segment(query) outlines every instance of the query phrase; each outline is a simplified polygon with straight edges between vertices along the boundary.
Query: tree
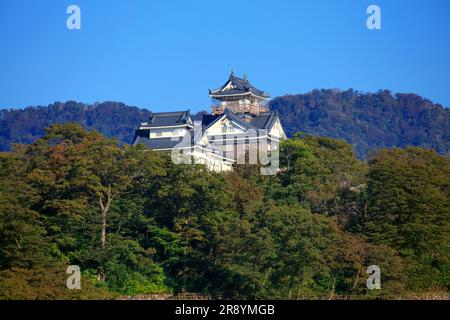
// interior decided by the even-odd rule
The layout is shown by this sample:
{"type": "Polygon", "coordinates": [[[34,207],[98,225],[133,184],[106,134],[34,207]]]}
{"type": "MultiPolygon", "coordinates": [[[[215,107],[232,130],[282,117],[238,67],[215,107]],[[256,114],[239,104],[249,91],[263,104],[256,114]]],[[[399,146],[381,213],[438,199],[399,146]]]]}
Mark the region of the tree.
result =
{"type": "MultiPolygon", "coordinates": [[[[139,185],[146,183],[165,172],[161,167],[162,159],[153,152],[139,148],[126,147],[121,149],[114,140],[104,138],[99,133],[84,131],[79,125],[71,124],[53,126],[47,130],[47,134],[27,149],[25,156],[28,162],[30,181],[41,193],[42,199],[39,205],[48,219],[50,229],[54,231],[52,235],[57,238],[62,255],[66,255],[77,247],[76,239],[85,244],[79,233],[81,224],[88,230],[95,231],[91,224],[99,221],[90,215],[96,202],[100,219],[100,248],[94,246],[92,251],[98,255],[92,258],[98,262],[98,280],[104,283],[106,276],[105,264],[111,257],[111,248],[107,248],[107,241],[108,219],[114,201],[118,201],[120,197],[139,185]]],[[[111,231],[115,230],[114,226],[110,226],[111,231]]]]}
{"type": "Polygon", "coordinates": [[[433,286],[449,286],[449,242],[448,231],[450,227],[450,203],[449,199],[450,173],[450,162],[448,158],[439,156],[433,151],[411,147],[406,149],[382,150],[370,160],[367,187],[367,214],[364,218],[364,232],[373,243],[388,245],[398,250],[401,255],[406,258],[411,281],[410,285],[414,287],[429,288],[433,286]]]}
{"type": "MultiPolygon", "coordinates": [[[[0,154],[0,268],[5,269],[15,267],[31,268],[37,265],[48,265],[51,261],[50,252],[48,248],[48,240],[46,237],[46,232],[41,219],[38,213],[32,209],[33,204],[37,202],[39,198],[36,191],[31,187],[23,182],[23,164],[15,154],[0,154]]],[[[17,153],[21,154],[23,150],[18,150],[17,153]]]]}

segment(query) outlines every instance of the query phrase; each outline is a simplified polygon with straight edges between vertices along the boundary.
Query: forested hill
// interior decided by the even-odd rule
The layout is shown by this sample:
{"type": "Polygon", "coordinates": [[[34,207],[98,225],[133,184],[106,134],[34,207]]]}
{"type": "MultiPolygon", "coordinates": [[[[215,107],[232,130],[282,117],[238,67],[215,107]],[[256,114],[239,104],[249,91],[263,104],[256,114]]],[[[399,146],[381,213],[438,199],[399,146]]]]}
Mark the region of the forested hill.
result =
{"type": "Polygon", "coordinates": [[[22,110],[18,109],[14,110],[0,110],[0,151],[4,151],[9,150],[12,143],[22,143],[29,144],[36,140],[44,135],[44,129],[54,123],[61,123],[74,122],[82,124],[87,129],[95,129],[104,135],[110,137],[114,137],[123,142],[130,143],[134,136],[134,131],[139,122],[149,119],[150,110],[141,109],[116,102],[107,102],[91,105],[70,101],[64,103],[57,102],[53,104],[46,106],[29,107],[22,110]]]}
{"type": "MultiPolygon", "coordinates": [[[[291,136],[296,132],[300,131],[315,135],[342,139],[352,144],[355,148],[359,158],[365,158],[370,150],[382,147],[402,147],[410,145],[432,148],[442,154],[448,154],[450,149],[450,110],[414,94],[399,94],[393,95],[387,90],[376,93],[361,93],[351,89],[346,91],[334,90],[315,90],[306,94],[290,95],[276,98],[271,101],[271,108],[278,111],[287,134],[291,136]]],[[[117,138],[121,142],[130,143],[134,135],[134,130],[139,122],[147,119],[150,111],[115,102],[107,102],[91,105],[71,101],[64,103],[57,103],[44,107],[31,107],[21,110],[0,110],[0,151],[9,150],[12,143],[24,143],[29,144],[44,134],[44,128],[54,123],[76,122],[82,124],[88,129],[96,129],[104,135],[117,138]]]]}
{"type": "Polygon", "coordinates": [[[365,158],[369,151],[383,147],[404,147],[410,145],[431,148],[442,154],[448,154],[450,149],[450,110],[414,94],[393,94],[387,90],[380,91],[376,93],[361,93],[351,89],[344,91],[327,89],[329,90],[314,90],[306,94],[288,95],[271,100],[271,109],[278,110],[287,134],[291,135],[298,131],[302,131],[310,134],[342,139],[353,145],[359,158],[365,158]]]}

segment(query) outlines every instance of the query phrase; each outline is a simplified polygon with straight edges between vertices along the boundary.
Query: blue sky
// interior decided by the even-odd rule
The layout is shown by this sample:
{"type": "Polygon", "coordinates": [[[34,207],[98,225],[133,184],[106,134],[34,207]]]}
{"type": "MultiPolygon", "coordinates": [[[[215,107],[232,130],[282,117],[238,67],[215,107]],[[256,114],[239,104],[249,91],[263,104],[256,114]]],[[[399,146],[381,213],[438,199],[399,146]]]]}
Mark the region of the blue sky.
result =
{"type": "Polygon", "coordinates": [[[194,111],[209,108],[208,88],[217,88],[224,83],[232,68],[240,77],[245,73],[256,86],[274,96],[307,92],[315,88],[352,88],[363,91],[375,91],[386,88],[398,92],[414,92],[450,108],[450,0],[313,0],[307,1],[295,0],[159,1],[151,0],[0,0],[0,108],[21,108],[31,105],[44,105],[58,101],[75,100],[87,103],[102,101],[119,101],[155,111],[187,109],[194,111]],[[382,14],[382,30],[369,30],[366,26],[366,8],[371,4],[379,4],[382,14]],[[71,3],[81,7],[81,30],[68,30],[66,26],[66,9],[71,3]]]}

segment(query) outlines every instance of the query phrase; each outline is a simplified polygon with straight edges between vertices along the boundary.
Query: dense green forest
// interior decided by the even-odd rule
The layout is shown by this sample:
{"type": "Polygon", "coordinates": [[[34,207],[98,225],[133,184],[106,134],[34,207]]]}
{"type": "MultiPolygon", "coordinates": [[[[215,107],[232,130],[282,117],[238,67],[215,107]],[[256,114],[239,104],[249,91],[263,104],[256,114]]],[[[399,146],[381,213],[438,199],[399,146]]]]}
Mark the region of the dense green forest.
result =
{"type": "Polygon", "coordinates": [[[281,150],[281,170],[277,176],[260,176],[258,166],[237,166],[232,173],[221,174],[206,171],[202,165],[174,165],[168,155],[137,147],[123,146],[95,131],[86,131],[77,124],[51,125],[43,137],[29,145],[18,145],[10,152],[0,153],[0,299],[108,298],[149,293],[198,292],[212,297],[231,298],[337,298],[342,296],[356,298],[391,298],[430,293],[447,295],[450,288],[450,160],[431,150],[413,147],[380,150],[363,163],[357,159],[350,145],[342,141],[299,134],[283,143],[281,150]],[[83,274],[81,291],[65,289],[66,267],[70,264],[79,265],[83,274]],[[366,267],[378,264],[382,273],[382,289],[370,291],[366,288],[366,267]]]}
{"type": "MultiPolygon", "coordinates": [[[[286,133],[290,136],[300,131],[309,134],[340,139],[348,142],[355,148],[358,158],[365,159],[371,151],[385,147],[393,147],[420,146],[434,149],[440,154],[448,154],[450,150],[450,110],[414,94],[392,94],[388,89],[374,93],[363,93],[350,89],[345,91],[335,90],[315,90],[309,93],[279,97],[271,100],[271,109],[278,111],[286,133]]],[[[107,102],[90,105],[70,101],[65,103],[57,103],[44,107],[30,107],[23,110],[0,110],[0,151],[9,151],[12,143],[30,144],[44,135],[44,128],[55,123],[78,122],[88,129],[95,129],[107,137],[114,137],[123,143],[131,143],[134,136],[134,132],[140,121],[147,121],[150,111],[128,106],[122,103],[107,102]]]]}
{"type": "Polygon", "coordinates": [[[147,121],[151,112],[149,110],[141,109],[116,102],[106,102],[89,105],[73,101],[69,101],[64,103],[59,102],[46,106],[29,107],[24,109],[0,110],[0,151],[8,151],[14,143],[30,144],[44,135],[46,127],[56,123],[79,123],[88,130],[95,129],[107,137],[113,137],[124,143],[131,143],[134,137],[134,132],[140,122],[147,121]]]}

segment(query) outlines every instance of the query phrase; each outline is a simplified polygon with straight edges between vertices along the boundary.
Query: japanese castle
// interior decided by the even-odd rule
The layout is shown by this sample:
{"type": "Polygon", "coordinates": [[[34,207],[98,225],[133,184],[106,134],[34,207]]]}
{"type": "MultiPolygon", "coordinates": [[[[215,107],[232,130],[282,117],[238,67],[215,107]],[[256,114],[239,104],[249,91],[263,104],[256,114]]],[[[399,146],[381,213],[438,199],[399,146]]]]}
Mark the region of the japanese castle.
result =
{"type": "Polygon", "coordinates": [[[143,144],[154,150],[167,152],[171,153],[174,161],[174,155],[184,159],[189,158],[188,163],[198,163],[203,164],[210,170],[221,172],[232,170],[234,164],[253,164],[259,161],[264,164],[268,163],[267,159],[274,151],[278,151],[279,140],[287,139],[276,111],[269,111],[269,95],[263,91],[257,89],[245,78],[236,77],[232,72],[224,85],[217,89],[208,91],[211,99],[211,114],[202,114],[200,121],[194,121],[189,111],[152,113],[146,122],[141,123],[135,134],[133,145],[143,144]]]}

